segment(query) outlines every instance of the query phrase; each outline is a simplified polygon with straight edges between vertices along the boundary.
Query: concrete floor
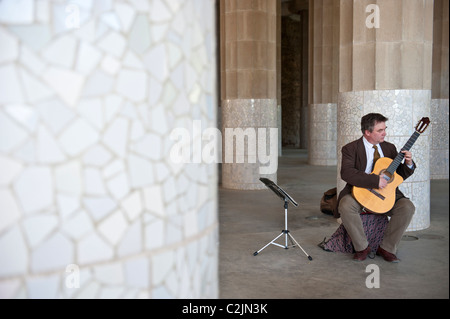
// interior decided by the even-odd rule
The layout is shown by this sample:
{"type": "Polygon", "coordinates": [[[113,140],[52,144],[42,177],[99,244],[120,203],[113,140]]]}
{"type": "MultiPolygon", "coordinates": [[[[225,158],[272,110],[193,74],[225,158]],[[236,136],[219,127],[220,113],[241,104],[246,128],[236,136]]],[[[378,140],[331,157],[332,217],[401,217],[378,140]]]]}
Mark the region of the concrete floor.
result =
{"type": "MultiPolygon", "coordinates": [[[[311,166],[307,164],[307,154],[305,150],[285,149],[279,161],[278,178],[277,184],[293,197],[299,206],[288,205],[288,230],[302,247],[313,259],[311,262],[299,247],[287,249],[270,245],[256,256],[252,255],[282,232],[284,228],[284,202],[269,189],[254,191],[238,191],[219,188],[220,251],[219,268],[220,299],[244,299],[357,298],[449,298],[449,180],[431,180],[431,225],[428,229],[406,233],[396,255],[402,260],[396,264],[387,263],[380,256],[360,262],[352,261],[352,254],[326,252],[317,246],[325,237],[329,238],[339,226],[336,219],[320,212],[319,205],[322,193],[336,185],[336,166],[328,167],[311,166]],[[366,281],[373,283],[374,269],[377,265],[379,270],[379,288],[367,288],[366,281]]],[[[284,244],[284,235],[277,242],[284,244]]]]}

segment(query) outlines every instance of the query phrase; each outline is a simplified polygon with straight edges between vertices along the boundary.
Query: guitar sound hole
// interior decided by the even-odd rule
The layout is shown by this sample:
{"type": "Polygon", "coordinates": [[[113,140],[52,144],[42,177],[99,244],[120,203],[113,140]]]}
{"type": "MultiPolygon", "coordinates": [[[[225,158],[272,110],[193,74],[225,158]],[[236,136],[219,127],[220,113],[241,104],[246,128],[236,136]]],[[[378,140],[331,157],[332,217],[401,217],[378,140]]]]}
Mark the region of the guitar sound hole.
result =
{"type": "Polygon", "coordinates": [[[392,182],[393,178],[392,174],[391,174],[386,170],[382,170],[381,172],[380,170],[380,175],[383,175],[383,178],[388,181],[388,183],[392,182]]]}

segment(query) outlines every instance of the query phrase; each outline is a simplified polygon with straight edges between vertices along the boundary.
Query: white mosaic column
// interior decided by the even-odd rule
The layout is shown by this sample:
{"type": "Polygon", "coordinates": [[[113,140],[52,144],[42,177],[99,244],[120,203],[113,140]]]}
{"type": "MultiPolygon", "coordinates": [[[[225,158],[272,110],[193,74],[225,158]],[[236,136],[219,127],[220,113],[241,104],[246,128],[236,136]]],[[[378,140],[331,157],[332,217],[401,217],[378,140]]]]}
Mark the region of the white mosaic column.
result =
{"type": "MultiPolygon", "coordinates": [[[[414,132],[414,128],[422,117],[429,117],[430,112],[431,90],[377,90],[375,91],[345,92],[339,94],[338,111],[337,117],[338,121],[338,131],[337,146],[338,152],[337,183],[339,192],[345,186],[345,182],[340,179],[340,172],[342,155],[341,150],[344,145],[362,136],[361,129],[361,117],[368,113],[380,113],[388,118],[386,141],[396,144],[398,152],[403,147],[414,132]]],[[[430,130],[426,130],[417,140],[411,149],[417,168],[414,174],[401,184],[399,188],[416,206],[415,214],[407,230],[412,231],[424,229],[430,227],[430,130]]]]}
{"type": "Polygon", "coordinates": [[[441,0],[437,0],[433,2],[433,28],[432,61],[432,87],[431,114],[430,118],[432,122],[431,131],[431,155],[430,171],[431,179],[449,179],[449,40],[449,1],[441,0]]]}
{"type": "Polygon", "coordinates": [[[193,121],[197,120],[205,128],[216,126],[216,42],[214,1],[103,1],[63,1],[1,0],[0,8],[0,298],[218,298],[217,170],[215,164],[175,164],[168,155],[176,141],[169,139],[173,128],[186,128],[191,134],[191,144],[201,141],[199,135],[193,136],[193,121]]]}
{"type": "Polygon", "coordinates": [[[431,99],[431,114],[430,119],[432,123],[430,128],[431,132],[430,167],[430,175],[431,179],[449,179],[449,99],[431,99]]]}

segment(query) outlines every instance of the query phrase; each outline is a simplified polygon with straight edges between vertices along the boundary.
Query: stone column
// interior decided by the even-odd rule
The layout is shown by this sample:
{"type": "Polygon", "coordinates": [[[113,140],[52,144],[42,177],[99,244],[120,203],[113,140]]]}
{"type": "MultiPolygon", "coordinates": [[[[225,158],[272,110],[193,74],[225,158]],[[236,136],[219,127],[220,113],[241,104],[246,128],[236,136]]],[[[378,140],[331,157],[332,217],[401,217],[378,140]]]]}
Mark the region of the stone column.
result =
{"type": "Polygon", "coordinates": [[[310,53],[309,106],[309,127],[308,160],[310,165],[336,165],[337,158],[336,147],[336,118],[338,85],[339,29],[339,2],[331,0],[310,1],[310,7],[309,11],[310,17],[310,53]]]}
{"type": "Polygon", "coordinates": [[[301,112],[300,119],[301,117],[300,132],[300,149],[309,149],[309,105],[308,100],[309,96],[308,92],[309,92],[308,74],[309,72],[308,68],[309,62],[309,8],[308,0],[304,7],[303,6],[299,11],[302,27],[302,50],[302,72],[302,81],[301,108],[301,112]]]}
{"type": "Polygon", "coordinates": [[[263,176],[275,181],[278,164],[277,92],[277,42],[277,0],[221,0],[220,5],[221,27],[221,86],[223,153],[222,176],[222,186],[226,188],[239,189],[262,189],[266,186],[258,180],[263,176]]]}
{"type": "Polygon", "coordinates": [[[431,129],[431,138],[430,169],[431,179],[449,179],[449,63],[449,11],[449,1],[443,0],[434,0],[433,42],[432,84],[431,117],[432,124],[431,129]]]}
{"type": "Polygon", "coordinates": [[[283,111],[282,144],[289,147],[300,148],[301,134],[301,113],[302,91],[303,86],[302,77],[302,22],[299,14],[293,14],[289,13],[282,17],[283,40],[282,47],[282,94],[281,98],[283,111]]]}
{"type": "Polygon", "coordinates": [[[277,94],[276,92],[277,106],[277,115],[278,137],[278,156],[281,157],[282,155],[282,116],[281,95],[282,91],[281,86],[282,78],[281,80],[282,60],[282,51],[281,47],[282,43],[281,44],[282,32],[282,2],[277,0],[277,11],[276,34],[276,78],[277,94]]]}
{"type": "MultiPolygon", "coordinates": [[[[361,137],[360,120],[363,115],[372,112],[382,113],[389,118],[386,140],[395,144],[399,150],[407,142],[420,118],[430,115],[433,18],[433,0],[396,0],[370,1],[362,1],[340,0],[340,31],[339,92],[337,117],[338,123],[338,190],[342,189],[344,184],[340,177],[341,147],[347,143],[361,137]]],[[[399,187],[415,204],[416,212],[408,230],[417,230],[427,228],[430,223],[430,157],[429,129],[416,142],[412,149],[413,157],[417,165],[416,173],[399,187]]]]}
{"type": "Polygon", "coordinates": [[[214,1],[168,1],[153,0],[136,2],[114,1],[0,1],[0,298],[218,298],[217,197],[217,166],[201,163],[178,162],[171,156],[174,143],[171,132],[175,129],[184,130],[188,156],[193,146],[201,142],[202,136],[193,134],[193,119],[206,128],[216,126],[216,42],[214,1]]]}

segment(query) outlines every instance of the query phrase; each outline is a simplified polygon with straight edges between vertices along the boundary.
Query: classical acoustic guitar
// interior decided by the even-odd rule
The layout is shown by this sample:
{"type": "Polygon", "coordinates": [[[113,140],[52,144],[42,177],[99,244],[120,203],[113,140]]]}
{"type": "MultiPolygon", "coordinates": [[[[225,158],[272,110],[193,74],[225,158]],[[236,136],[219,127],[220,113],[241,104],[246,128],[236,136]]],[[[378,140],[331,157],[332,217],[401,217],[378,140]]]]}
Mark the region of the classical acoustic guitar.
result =
{"type": "MultiPolygon", "coordinates": [[[[395,172],[396,170],[401,163],[404,157],[403,153],[399,152],[394,160],[386,157],[379,158],[375,163],[373,170],[371,174],[375,174],[380,175],[388,181],[388,183],[386,187],[382,189],[372,189],[356,187],[353,187],[353,196],[365,209],[375,213],[385,213],[392,209],[395,202],[396,192],[396,188],[403,182],[403,178],[395,172]]],[[[430,121],[428,117],[423,117],[415,127],[415,131],[402,149],[403,150],[409,151],[417,139],[426,129],[429,125],[430,121]]]]}

